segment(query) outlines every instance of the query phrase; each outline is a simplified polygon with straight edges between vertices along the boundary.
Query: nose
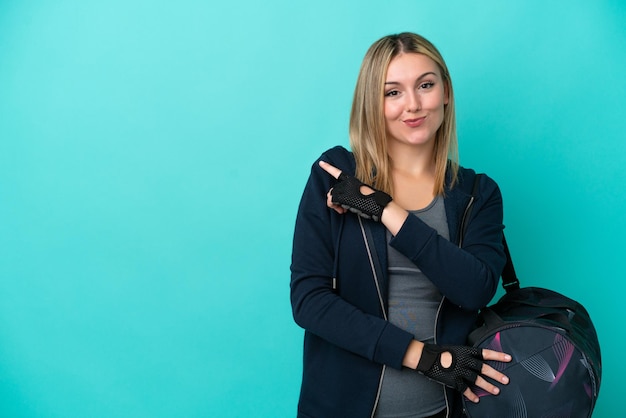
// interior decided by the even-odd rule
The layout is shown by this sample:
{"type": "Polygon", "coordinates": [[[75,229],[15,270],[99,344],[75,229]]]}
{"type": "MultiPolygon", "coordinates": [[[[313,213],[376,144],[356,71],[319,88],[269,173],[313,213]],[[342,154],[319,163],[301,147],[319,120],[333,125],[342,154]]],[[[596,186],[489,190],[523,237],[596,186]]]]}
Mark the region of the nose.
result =
{"type": "Polygon", "coordinates": [[[412,91],[407,94],[406,109],[407,112],[416,112],[416,111],[420,110],[421,106],[420,99],[418,93],[414,91],[412,91]]]}

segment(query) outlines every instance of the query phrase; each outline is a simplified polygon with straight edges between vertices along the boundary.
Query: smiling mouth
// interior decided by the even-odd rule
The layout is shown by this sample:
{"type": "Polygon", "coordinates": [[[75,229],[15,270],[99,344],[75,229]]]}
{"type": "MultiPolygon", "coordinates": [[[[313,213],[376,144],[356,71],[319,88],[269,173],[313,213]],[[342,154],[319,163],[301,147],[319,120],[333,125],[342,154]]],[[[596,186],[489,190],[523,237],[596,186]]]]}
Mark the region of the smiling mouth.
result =
{"type": "Polygon", "coordinates": [[[403,122],[404,124],[410,127],[417,127],[421,125],[424,122],[425,118],[426,117],[422,117],[420,118],[409,119],[403,120],[403,122]]]}

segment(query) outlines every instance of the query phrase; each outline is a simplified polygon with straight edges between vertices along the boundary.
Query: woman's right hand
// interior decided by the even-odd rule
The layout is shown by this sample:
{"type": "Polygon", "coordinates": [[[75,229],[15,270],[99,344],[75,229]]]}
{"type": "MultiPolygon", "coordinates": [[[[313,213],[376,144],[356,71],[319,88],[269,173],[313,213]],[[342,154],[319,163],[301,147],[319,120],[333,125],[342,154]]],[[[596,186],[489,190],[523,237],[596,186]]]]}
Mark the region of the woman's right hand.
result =
{"type": "Polygon", "coordinates": [[[364,184],[355,177],[342,173],[339,169],[321,160],[319,165],[329,174],[338,180],[337,185],[327,193],[327,206],[342,214],[349,210],[364,218],[379,221],[385,207],[392,199],[390,195],[364,184]]]}

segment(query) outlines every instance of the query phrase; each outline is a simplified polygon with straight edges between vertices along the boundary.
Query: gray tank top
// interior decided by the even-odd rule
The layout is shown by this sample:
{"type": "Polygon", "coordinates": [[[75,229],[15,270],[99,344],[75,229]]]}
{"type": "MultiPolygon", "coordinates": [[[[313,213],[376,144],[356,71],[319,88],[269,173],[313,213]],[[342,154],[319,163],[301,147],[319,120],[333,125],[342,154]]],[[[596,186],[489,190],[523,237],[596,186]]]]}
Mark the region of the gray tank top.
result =
{"type": "MultiPolygon", "coordinates": [[[[433,344],[434,340],[436,314],[442,297],[438,290],[413,262],[393,248],[388,245],[389,297],[388,301],[389,309],[388,319],[393,324],[413,334],[415,339],[433,344]]],[[[431,416],[445,408],[444,386],[432,381],[415,371],[405,368],[400,371],[386,366],[375,418],[418,418],[431,416]]],[[[444,238],[449,239],[448,227],[443,198],[438,196],[425,209],[410,212],[433,228],[444,238]]],[[[388,231],[387,236],[388,243],[392,236],[388,231]]]]}

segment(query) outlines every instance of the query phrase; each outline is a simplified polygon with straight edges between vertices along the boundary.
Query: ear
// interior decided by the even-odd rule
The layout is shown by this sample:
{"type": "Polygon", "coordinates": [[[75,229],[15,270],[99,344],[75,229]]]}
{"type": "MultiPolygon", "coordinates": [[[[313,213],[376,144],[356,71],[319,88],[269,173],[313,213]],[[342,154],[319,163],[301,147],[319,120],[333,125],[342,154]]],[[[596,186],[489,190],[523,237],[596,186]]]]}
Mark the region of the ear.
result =
{"type": "Polygon", "coordinates": [[[444,84],[444,105],[448,105],[449,101],[449,84],[450,83],[446,82],[444,84]]]}

